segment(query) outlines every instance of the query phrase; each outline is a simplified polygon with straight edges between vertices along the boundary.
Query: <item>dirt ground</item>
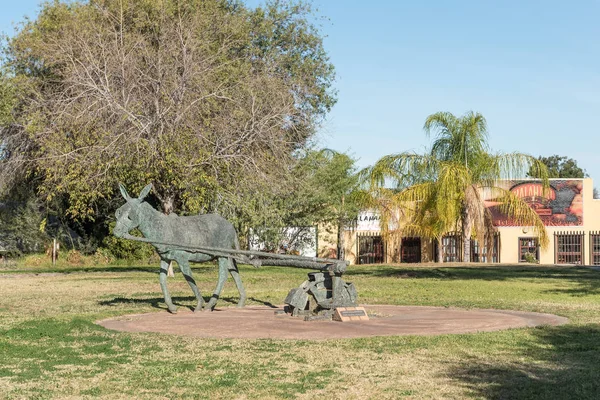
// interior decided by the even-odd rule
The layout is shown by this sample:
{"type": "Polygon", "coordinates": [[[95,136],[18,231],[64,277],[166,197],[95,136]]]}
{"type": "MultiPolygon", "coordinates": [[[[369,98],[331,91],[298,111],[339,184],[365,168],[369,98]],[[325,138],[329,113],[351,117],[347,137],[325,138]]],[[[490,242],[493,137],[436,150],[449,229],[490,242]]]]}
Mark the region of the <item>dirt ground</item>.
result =
{"type": "Polygon", "coordinates": [[[501,310],[406,306],[372,305],[364,305],[370,319],[369,321],[338,322],[332,321],[306,321],[286,315],[276,315],[276,311],[283,309],[270,307],[218,308],[213,312],[205,311],[195,313],[182,308],[177,314],[170,314],[166,311],[122,316],[117,318],[98,321],[100,325],[113,330],[131,332],[152,332],[200,337],[220,338],[255,339],[264,338],[281,339],[317,340],[379,336],[412,335],[430,335],[495,331],[504,329],[530,327],[542,325],[561,325],[568,322],[567,318],[547,314],[501,310]]]}

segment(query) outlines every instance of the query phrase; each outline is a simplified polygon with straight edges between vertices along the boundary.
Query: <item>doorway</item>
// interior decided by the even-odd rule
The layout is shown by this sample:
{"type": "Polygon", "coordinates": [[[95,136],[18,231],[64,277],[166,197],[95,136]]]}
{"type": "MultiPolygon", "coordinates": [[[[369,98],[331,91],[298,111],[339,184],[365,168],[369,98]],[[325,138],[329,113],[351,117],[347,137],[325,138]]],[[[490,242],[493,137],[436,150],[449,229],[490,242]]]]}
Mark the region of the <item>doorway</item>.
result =
{"type": "Polygon", "coordinates": [[[401,247],[401,263],[417,263],[421,262],[421,238],[417,237],[408,237],[402,238],[401,247]]]}
{"type": "Polygon", "coordinates": [[[384,244],[383,240],[381,236],[366,236],[358,235],[358,264],[369,264],[384,263],[384,244]]]}

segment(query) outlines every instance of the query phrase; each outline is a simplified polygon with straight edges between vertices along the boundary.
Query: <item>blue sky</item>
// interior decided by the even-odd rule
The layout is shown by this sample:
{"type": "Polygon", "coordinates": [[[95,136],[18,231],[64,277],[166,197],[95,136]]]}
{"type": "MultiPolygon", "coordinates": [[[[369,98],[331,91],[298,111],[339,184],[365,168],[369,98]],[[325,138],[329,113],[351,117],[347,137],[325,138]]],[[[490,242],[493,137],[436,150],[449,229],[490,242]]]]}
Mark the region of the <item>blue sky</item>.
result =
{"type": "MultiPolygon", "coordinates": [[[[600,187],[600,140],[596,117],[600,104],[600,2],[588,0],[573,2],[547,0],[505,1],[467,0],[444,1],[358,0],[314,0],[313,4],[327,20],[322,25],[326,48],[337,71],[338,102],[320,132],[321,145],[347,152],[358,158],[361,167],[372,163],[385,154],[407,151],[423,152],[430,143],[422,129],[425,118],[436,111],[449,111],[459,116],[470,109],[482,113],[488,121],[491,150],[507,152],[516,151],[545,156],[556,154],[571,157],[596,180],[595,186],[600,187]]],[[[24,15],[35,16],[38,1],[3,2],[0,15],[0,31],[11,32],[11,21],[20,21],[24,15]]],[[[257,0],[247,0],[247,4],[254,6],[262,2],[257,0]]]]}

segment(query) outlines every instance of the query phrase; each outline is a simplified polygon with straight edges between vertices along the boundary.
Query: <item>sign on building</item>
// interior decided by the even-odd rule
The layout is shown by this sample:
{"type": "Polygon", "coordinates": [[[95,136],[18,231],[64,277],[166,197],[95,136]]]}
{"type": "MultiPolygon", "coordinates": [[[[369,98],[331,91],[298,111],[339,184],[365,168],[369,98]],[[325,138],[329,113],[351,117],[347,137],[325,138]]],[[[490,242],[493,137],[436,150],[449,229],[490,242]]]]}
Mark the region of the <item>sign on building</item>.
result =
{"type": "Polygon", "coordinates": [[[346,227],[347,230],[362,231],[374,231],[378,232],[381,231],[381,225],[380,227],[381,217],[378,212],[370,210],[366,211],[361,211],[355,221],[346,227]]]}

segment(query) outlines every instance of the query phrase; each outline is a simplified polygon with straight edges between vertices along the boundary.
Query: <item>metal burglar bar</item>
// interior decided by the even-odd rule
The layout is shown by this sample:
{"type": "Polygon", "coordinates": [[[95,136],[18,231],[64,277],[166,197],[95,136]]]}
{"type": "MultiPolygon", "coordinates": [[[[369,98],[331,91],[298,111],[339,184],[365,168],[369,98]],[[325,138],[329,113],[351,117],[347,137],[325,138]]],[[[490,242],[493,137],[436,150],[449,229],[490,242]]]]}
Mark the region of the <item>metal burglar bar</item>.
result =
{"type": "Polygon", "coordinates": [[[408,237],[402,238],[401,245],[401,263],[417,263],[421,262],[421,238],[417,237],[408,237]]]}
{"type": "Polygon", "coordinates": [[[593,265],[600,265],[600,232],[590,232],[590,264],[593,265]]]}
{"type": "Polygon", "coordinates": [[[442,238],[442,252],[443,262],[459,262],[461,258],[460,256],[462,252],[461,240],[459,234],[450,234],[442,238]]]}
{"type": "Polygon", "coordinates": [[[526,254],[531,254],[539,263],[539,246],[538,239],[533,237],[521,237],[517,240],[519,240],[519,262],[527,262],[526,254]]]}
{"type": "Polygon", "coordinates": [[[480,262],[480,253],[479,244],[477,239],[470,239],[470,243],[471,261],[474,262],[480,262]]]}
{"type": "Polygon", "coordinates": [[[555,244],[555,255],[554,259],[556,264],[577,264],[582,265],[584,262],[584,236],[583,232],[557,232],[554,234],[555,244]]]}
{"type": "Polygon", "coordinates": [[[499,263],[499,245],[500,237],[498,233],[494,234],[492,253],[491,251],[491,260],[488,260],[487,253],[487,245],[480,249],[478,241],[475,239],[471,239],[471,262],[479,262],[488,263],[486,262],[499,263]]]}
{"type": "Polygon", "coordinates": [[[385,247],[382,237],[380,235],[366,234],[359,234],[357,246],[358,246],[358,264],[367,264],[384,263],[385,247]]]}

